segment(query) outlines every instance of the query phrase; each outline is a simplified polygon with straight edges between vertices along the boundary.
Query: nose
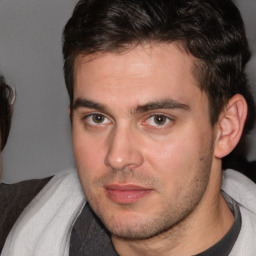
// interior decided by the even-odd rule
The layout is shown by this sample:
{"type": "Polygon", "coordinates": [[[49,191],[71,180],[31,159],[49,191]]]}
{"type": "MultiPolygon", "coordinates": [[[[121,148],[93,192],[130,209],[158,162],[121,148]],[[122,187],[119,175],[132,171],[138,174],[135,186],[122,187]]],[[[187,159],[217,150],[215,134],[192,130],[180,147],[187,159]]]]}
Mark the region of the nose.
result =
{"type": "Polygon", "coordinates": [[[110,138],[108,142],[108,150],[105,159],[105,164],[110,167],[114,170],[118,170],[133,169],[139,166],[143,163],[143,156],[140,144],[138,138],[139,134],[135,135],[136,132],[133,132],[132,129],[127,128],[123,128],[115,128],[115,130],[111,132],[110,138]]]}

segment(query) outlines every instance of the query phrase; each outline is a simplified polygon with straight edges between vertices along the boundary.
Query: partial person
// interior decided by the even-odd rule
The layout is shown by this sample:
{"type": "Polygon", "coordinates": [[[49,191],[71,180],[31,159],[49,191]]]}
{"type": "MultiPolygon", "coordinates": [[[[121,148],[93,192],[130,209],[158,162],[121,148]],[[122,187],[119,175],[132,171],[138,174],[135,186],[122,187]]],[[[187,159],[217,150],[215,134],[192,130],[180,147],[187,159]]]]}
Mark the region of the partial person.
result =
{"type": "Polygon", "coordinates": [[[11,125],[11,120],[13,108],[13,105],[15,97],[15,93],[13,89],[6,83],[4,76],[0,75],[0,125],[1,143],[0,150],[2,151],[4,148],[6,144],[8,137],[11,125]]]}
{"type": "MultiPolygon", "coordinates": [[[[6,238],[10,230],[17,219],[23,210],[30,202],[37,193],[43,188],[50,178],[46,178],[46,179],[26,181],[11,185],[3,183],[0,184],[0,255],[6,238]]],[[[11,126],[12,115],[14,102],[15,98],[15,90],[10,87],[5,80],[4,76],[0,75],[0,124],[1,144],[0,151],[3,151],[7,142],[11,126]]],[[[0,180],[2,175],[0,174],[0,180]]]]}
{"type": "Polygon", "coordinates": [[[4,76],[0,75],[0,182],[2,178],[2,162],[1,153],[5,146],[8,138],[11,125],[12,109],[13,109],[12,105],[15,98],[15,94],[11,87],[5,82],[5,80],[4,76]]]}
{"type": "Polygon", "coordinates": [[[245,73],[246,62],[251,58],[243,22],[239,10],[231,0],[155,0],[80,0],[76,6],[72,16],[66,24],[63,35],[63,47],[65,80],[70,99],[70,115],[72,126],[73,147],[78,176],[72,171],[54,176],[22,213],[11,230],[4,246],[2,255],[38,255],[95,255],[147,256],[162,255],[185,256],[189,255],[252,256],[256,254],[256,185],[249,179],[232,169],[222,170],[222,159],[233,151],[254,122],[252,97],[249,90],[245,73]]]}

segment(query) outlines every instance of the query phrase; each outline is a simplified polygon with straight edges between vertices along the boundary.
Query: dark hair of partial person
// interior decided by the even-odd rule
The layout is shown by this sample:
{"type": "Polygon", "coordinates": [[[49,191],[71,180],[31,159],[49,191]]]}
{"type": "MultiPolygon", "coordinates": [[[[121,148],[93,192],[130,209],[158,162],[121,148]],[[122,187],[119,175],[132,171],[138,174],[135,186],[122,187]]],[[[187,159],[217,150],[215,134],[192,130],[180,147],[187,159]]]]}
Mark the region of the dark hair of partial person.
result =
{"type": "Polygon", "coordinates": [[[246,64],[250,58],[250,52],[245,32],[244,24],[238,9],[231,0],[122,0],[80,0],[76,6],[72,15],[65,27],[63,33],[63,43],[64,73],[66,85],[69,94],[71,111],[73,104],[73,70],[76,57],[81,54],[87,55],[96,53],[115,52],[120,53],[144,43],[176,43],[185,52],[192,55],[196,58],[193,70],[195,76],[199,83],[199,88],[207,94],[209,101],[210,119],[212,124],[216,123],[220,113],[230,98],[237,93],[242,94],[248,103],[250,112],[247,119],[245,131],[249,131],[253,127],[255,110],[252,96],[249,91],[245,71],[246,64]]]}
{"type": "Polygon", "coordinates": [[[11,120],[13,107],[13,103],[15,95],[14,91],[12,89],[5,81],[4,77],[0,75],[0,128],[1,140],[0,147],[1,151],[2,151],[6,144],[8,137],[11,125],[11,120]]]}

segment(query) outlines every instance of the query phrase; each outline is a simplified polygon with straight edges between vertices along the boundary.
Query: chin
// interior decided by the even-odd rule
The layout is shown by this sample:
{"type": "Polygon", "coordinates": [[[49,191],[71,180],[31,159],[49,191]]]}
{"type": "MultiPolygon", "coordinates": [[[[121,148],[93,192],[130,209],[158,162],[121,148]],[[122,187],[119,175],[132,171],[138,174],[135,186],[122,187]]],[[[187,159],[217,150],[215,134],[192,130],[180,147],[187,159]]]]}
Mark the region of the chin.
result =
{"type": "Polygon", "coordinates": [[[124,213],[116,214],[115,216],[111,215],[107,216],[105,215],[101,219],[103,223],[112,235],[120,239],[125,240],[140,240],[149,239],[166,232],[168,230],[174,225],[170,220],[168,221],[164,218],[158,217],[154,217],[159,214],[150,216],[149,213],[146,217],[146,214],[140,214],[133,212],[128,213],[126,212],[124,213]]]}

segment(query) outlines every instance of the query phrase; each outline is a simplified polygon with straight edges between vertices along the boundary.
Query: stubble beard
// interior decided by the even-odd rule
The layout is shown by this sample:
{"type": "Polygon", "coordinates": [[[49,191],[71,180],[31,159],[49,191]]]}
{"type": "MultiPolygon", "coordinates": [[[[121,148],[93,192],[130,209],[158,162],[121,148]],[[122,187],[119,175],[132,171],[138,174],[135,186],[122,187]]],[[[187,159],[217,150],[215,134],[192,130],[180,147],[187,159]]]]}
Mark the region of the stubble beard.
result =
{"type": "MultiPolygon", "coordinates": [[[[89,203],[92,209],[112,235],[118,239],[127,240],[143,240],[152,238],[158,236],[166,237],[173,236],[177,238],[186,228],[186,221],[195,210],[200,202],[207,188],[212,164],[212,159],[213,151],[212,153],[212,146],[208,153],[201,154],[200,159],[200,165],[198,169],[197,174],[191,181],[191,190],[188,190],[187,194],[183,196],[183,202],[177,202],[173,201],[168,203],[164,202],[162,203],[163,207],[152,217],[136,220],[130,220],[128,226],[126,220],[120,220],[121,216],[106,216],[107,209],[103,209],[99,199],[91,193],[89,186],[84,186],[84,190],[89,203]]],[[[130,170],[130,175],[128,170],[123,175],[119,170],[117,175],[122,176],[125,180],[125,176],[130,177],[130,176],[137,180],[144,180],[144,184],[154,184],[156,181],[148,177],[141,175],[137,175],[130,170]]],[[[112,178],[115,172],[114,170],[111,175],[103,178],[97,181],[98,184],[112,178]]],[[[132,210],[133,206],[126,206],[128,210],[132,210]]]]}

